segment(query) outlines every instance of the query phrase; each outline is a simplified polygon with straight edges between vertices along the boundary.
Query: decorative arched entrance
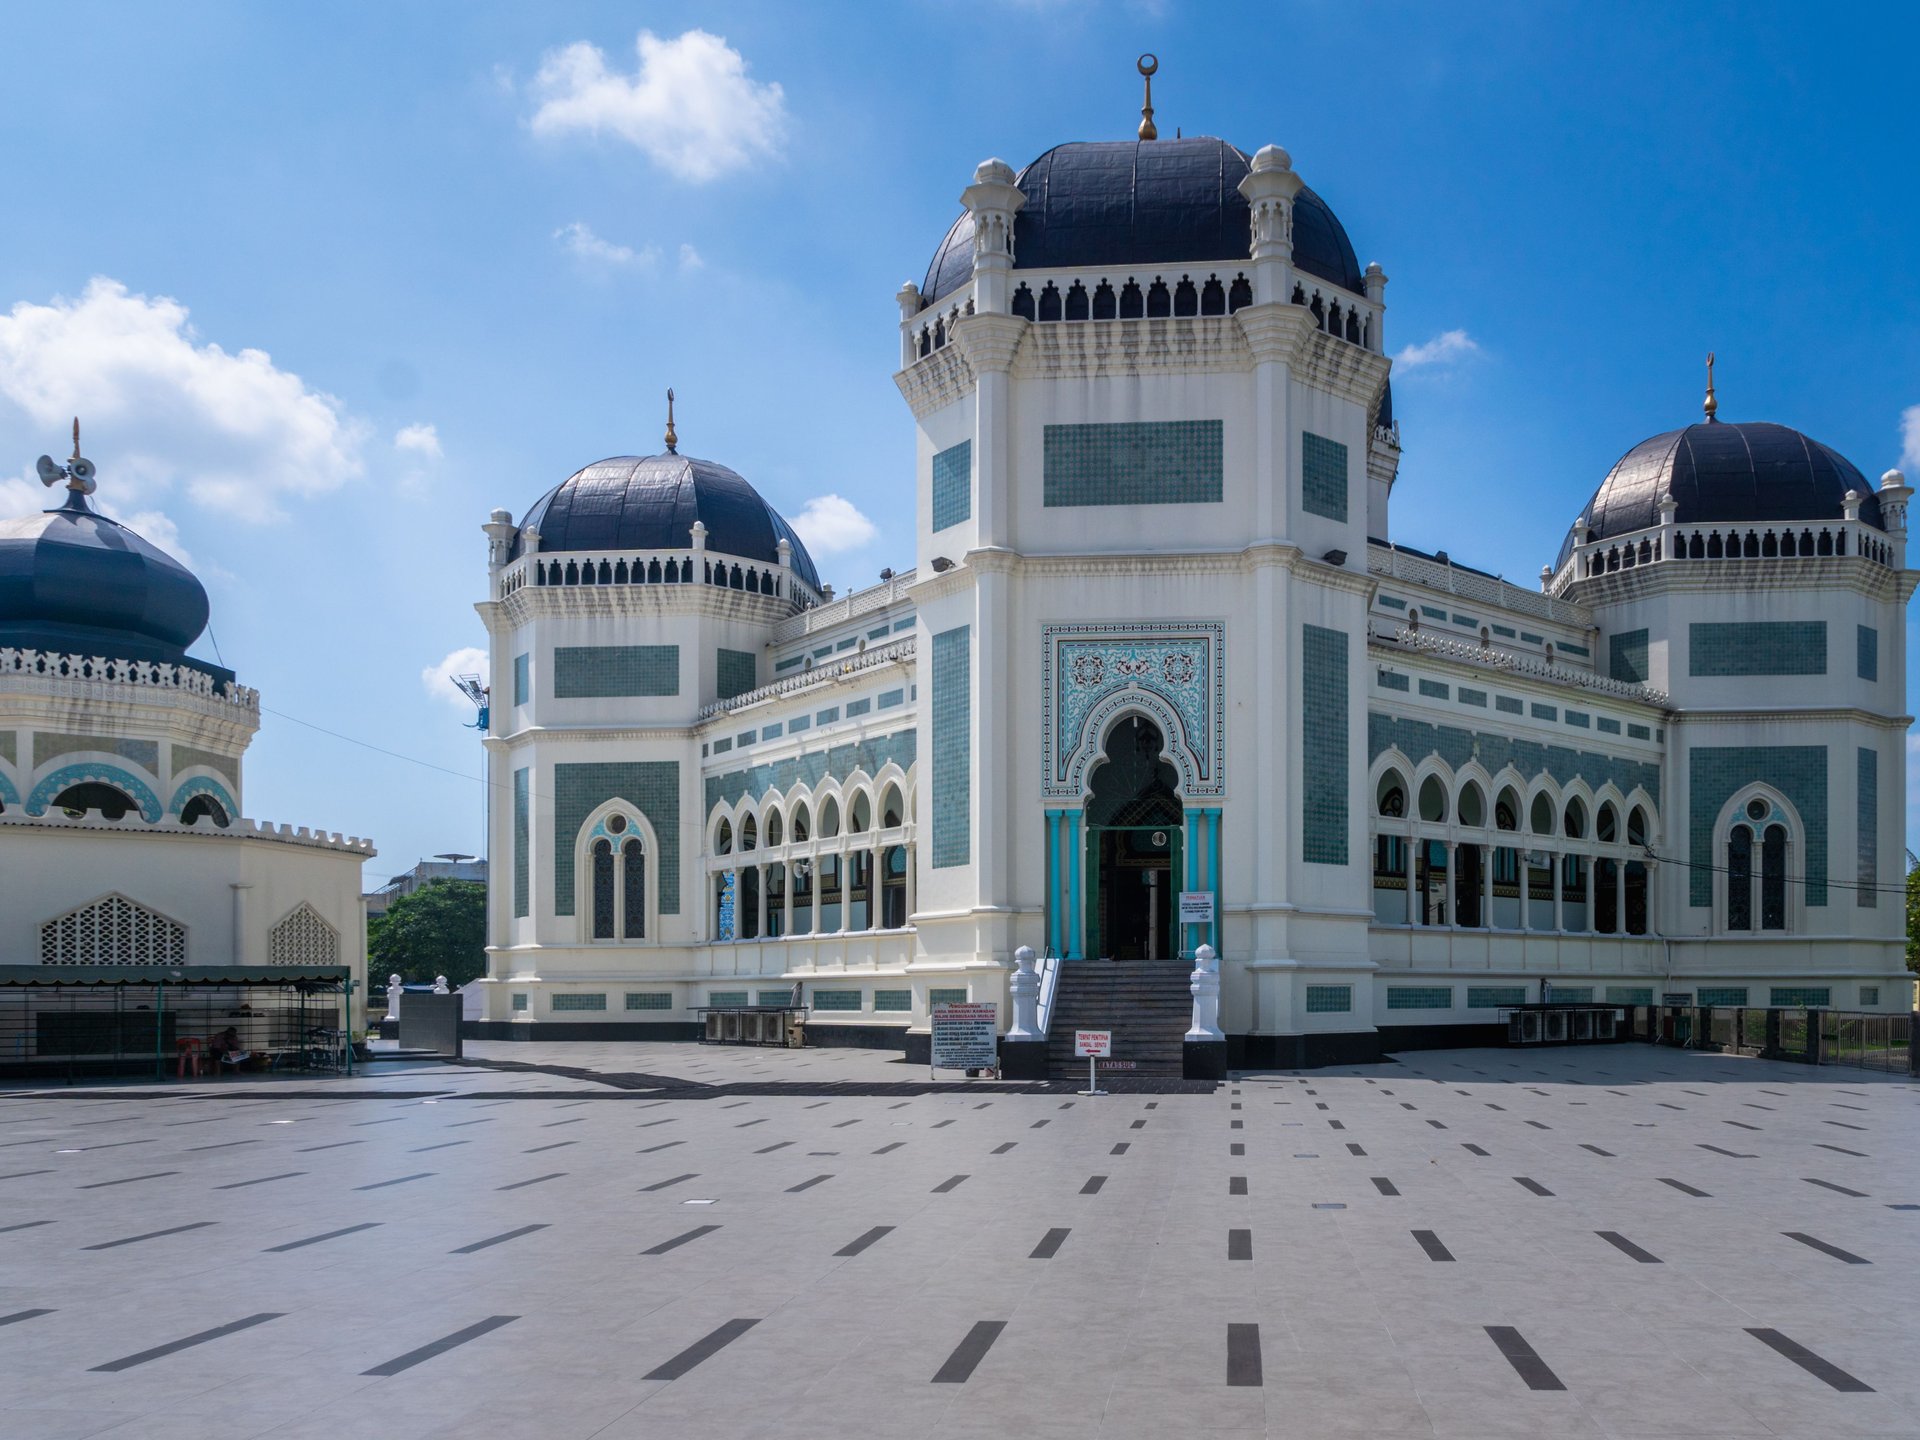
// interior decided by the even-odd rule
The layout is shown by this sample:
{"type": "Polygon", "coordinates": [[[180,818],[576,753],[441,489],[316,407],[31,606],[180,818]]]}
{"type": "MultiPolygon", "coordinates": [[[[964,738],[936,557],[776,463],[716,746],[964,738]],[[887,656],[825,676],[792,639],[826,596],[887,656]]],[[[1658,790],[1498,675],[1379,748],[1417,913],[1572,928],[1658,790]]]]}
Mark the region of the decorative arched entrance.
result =
{"type": "Polygon", "coordinates": [[[1120,959],[1164,959],[1178,956],[1178,896],[1182,866],[1184,812],[1174,766],[1163,757],[1165,737],[1159,726],[1146,716],[1135,714],[1122,718],[1106,736],[1102,761],[1091,774],[1085,807],[1087,888],[1085,918],[1088,956],[1120,959]]]}

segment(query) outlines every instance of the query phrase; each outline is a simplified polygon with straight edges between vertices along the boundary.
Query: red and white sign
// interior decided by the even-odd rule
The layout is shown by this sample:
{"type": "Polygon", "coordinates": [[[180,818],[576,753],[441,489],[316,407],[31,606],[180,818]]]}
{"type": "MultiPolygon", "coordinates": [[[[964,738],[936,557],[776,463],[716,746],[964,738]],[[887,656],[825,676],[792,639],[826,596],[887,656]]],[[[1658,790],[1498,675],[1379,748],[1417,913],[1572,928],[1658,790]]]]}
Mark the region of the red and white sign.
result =
{"type": "Polygon", "coordinates": [[[1076,1057],[1108,1057],[1111,1053],[1111,1030],[1087,1031],[1075,1031],[1075,1048],[1074,1053],[1076,1057]]]}

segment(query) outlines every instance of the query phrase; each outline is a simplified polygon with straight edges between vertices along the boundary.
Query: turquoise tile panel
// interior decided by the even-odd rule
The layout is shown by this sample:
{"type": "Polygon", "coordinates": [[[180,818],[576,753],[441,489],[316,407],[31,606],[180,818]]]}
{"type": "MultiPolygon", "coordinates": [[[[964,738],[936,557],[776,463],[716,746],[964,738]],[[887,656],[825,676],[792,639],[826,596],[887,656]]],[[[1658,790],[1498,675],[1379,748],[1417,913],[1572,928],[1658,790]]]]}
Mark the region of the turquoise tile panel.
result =
{"type": "Polygon", "coordinates": [[[1429,987],[1388,986],[1385,1006],[1389,1010],[1450,1010],[1453,1003],[1453,989],[1447,986],[1429,987]]]}
{"type": "Polygon", "coordinates": [[[1223,421],[1216,420],[1047,425],[1043,434],[1043,505],[1050,507],[1217,503],[1223,499],[1223,421]]]}
{"type": "Polygon", "coordinates": [[[1689,905],[1710,908],[1717,851],[1713,829],[1720,811],[1735,791],[1755,781],[1777,788],[1798,811],[1806,832],[1806,854],[1802,860],[1805,879],[1804,901],[1809,907],[1827,905],[1828,853],[1828,808],[1827,749],[1823,746],[1695,746],[1689,754],[1689,905]]]}
{"type": "Polygon", "coordinates": [[[970,626],[958,626],[932,636],[930,713],[932,834],[930,862],[934,869],[970,864],[971,727],[970,626]]]}
{"type": "Polygon", "coordinates": [[[604,646],[556,647],[553,662],[554,698],[593,698],[671,696],[679,694],[679,647],[675,645],[643,645],[639,646],[604,646]]]}
{"type": "Polygon", "coordinates": [[[1487,691],[1461,686],[1456,694],[1459,703],[1484,709],[1488,704],[1488,698],[1487,691]]]}
{"type": "Polygon", "coordinates": [[[606,1011],[606,997],[605,993],[558,993],[551,996],[550,1007],[554,1012],[573,1011],[606,1011]]]}
{"type": "Polygon", "coordinates": [[[1606,1003],[1615,1005],[1630,1006],[1652,1005],[1653,1001],[1653,990],[1651,986],[1608,986],[1605,991],[1606,1003]]]}
{"type": "Polygon", "coordinates": [[[513,772],[512,782],[513,870],[513,916],[528,917],[530,909],[530,769],[521,767],[513,772]]]}
{"type": "Polygon", "coordinates": [[[1352,1009],[1352,987],[1348,985],[1310,985],[1305,986],[1305,1009],[1307,1013],[1349,1013],[1352,1009]]]}
{"type": "Polygon", "coordinates": [[[1857,750],[1856,783],[1857,807],[1857,876],[1856,903],[1858,908],[1877,908],[1877,832],[1878,822],[1877,751],[1862,747],[1857,750]]]}
{"type": "Polygon", "coordinates": [[[1689,628],[1689,673],[1696,677],[1729,677],[1825,675],[1827,667],[1827,630],[1825,621],[1747,621],[1739,622],[1693,622],[1689,628]]]}
{"type": "Polygon", "coordinates": [[[875,1011],[893,1013],[911,1011],[911,989],[876,989],[873,993],[875,1011]]]}
{"type": "MultiPolygon", "coordinates": [[[[710,814],[717,805],[737,803],[742,797],[760,798],[772,791],[786,791],[801,783],[813,788],[826,778],[843,781],[859,770],[873,776],[890,761],[906,771],[914,762],[917,746],[917,731],[908,728],[889,735],[868,737],[704,778],[704,811],[710,814]]],[[[789,733],[806,727],[789,720],[789,733]]]]}
{"type": "Polygon", "coordinates": [[[716,697],[723,701],[755,689],[757,685],[757,656],[753,653],[721,648],[717,653],[716,676],[716,697]]]}
{"type": "Polygon", "coordinates": [[[1410,678],[1405,674],[1382,669],[1377,672],[1377,683],[1380,688],[1400,692],[1408,692],[1410,687],[1410,678]]]}
{"type": "Polygon", "coordinates": [[[845,705],[845,712],[846,718],[850,719],[865,715],[871,712],[873,705],[872,699],[868,697],[850,701],[845,705]]]}
{"type": "Polygon", "coordinates": [[[972,476],[971,441],[967,440],[933,455],[931,481],[931,527],[936,532],[970,519],[972,476]]]}
{"type": "Polygon", "coordinates": [[[530,679],[530,654],[520,654],[513,659],[513,705],[522,706],[527,704],[531,696],[530,679]]]}
{"type": "Polygon", "coordinates": [[[1857,624],[1857,675],[1861,680],[1878,681],[1878,631],[1873,627],[1857,624]]]}
{"type": "Polygon", "coordinates": [[[1495,709],[1501,712],[1519,715],[1524,713],[1524,707],[1522,701],[1517,698],[1498,694],[1495,698],[1495,709]]]}
{"type": "Polygon", "coordinates": [[[673,1009],[673,997],[671,992],[625,992],[624,1006],[627,1011],[667,1010],[673,1009]]]}
{"type": "Polygon", "coordinates": [[[587,815],[609,800],[619,798],[635,806],[647,818],[657,837],[659,910],[662,915],[680,914],[680,820],[679,765],[677,761],[558,763],[554,768],[554,914],[575,914],[575,843],[587,815]]]}
{"type": "Polygon", "coordinates": [[[1527,1001],[1527,987],[1523,985],[1505,986],[1469,986],[1467,994],[1467,1009],[1488,1009],[1524,1005],[1527,1001]]]}
{"type": "Polygon", "coordinates": [[[1616,758],[1560,745],[1370,711],[1368,718],[1369,762],[1395,747],[1416,763],[1433,753],[1456,769],[1475,757],[1494,774],[1510,764],[1527,778],[1544,773],[1561,785],[1580,777],[1596,790],[1609,779],[1627,794],[1638,784],[1651,796],[1660,796],[1660,765],[1616,758]]]}
{"type": "Polygon", "coordinates": [[[1303,757],[1302,856],[1307,863],[1345,865],[1348,861],[1349,793],[1348,691],[1349,645],[1345,631],[1304,624],[1302,628],[1302,753],[1303,757]]]}
{"type": "Polygon", "coordinates": [[[815,989],[810,996],[811,1008],[816,1011],[835,1012],[856,1012],[862,1009],[862,992],[857,989],[815,989]]]}
{"type": "Polygon", "coordinates": [[[1769,1005],[1773,1008],[1831,1008],[1831,987],[1809,987],[1775,986],[1770,988],[1769,1005]]]}
{"type": "Polygon", "coordinates": [[[1418,692],[1421,696],[1429,698],[1448,699],[1450,695],[1450,688],[1448,684],[1427,679],[1422,677],[1418,682],[1418,692]]]}
{"type": "Polygon", "coordinates": [[[1347,445],[1307,432],[1302,433],[1302,506],[1309,513],[1341,522],[1348,520],[1349,500],[1349,454],[1347,445]]]}

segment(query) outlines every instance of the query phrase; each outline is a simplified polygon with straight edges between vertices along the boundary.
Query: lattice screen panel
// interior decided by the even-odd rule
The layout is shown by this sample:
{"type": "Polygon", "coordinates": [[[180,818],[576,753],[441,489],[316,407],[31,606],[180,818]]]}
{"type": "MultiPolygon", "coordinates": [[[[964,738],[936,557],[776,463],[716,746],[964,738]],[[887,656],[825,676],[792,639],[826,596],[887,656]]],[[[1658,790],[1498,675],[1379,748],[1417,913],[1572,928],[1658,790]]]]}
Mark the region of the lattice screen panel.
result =
{"type": "Polygon", "coordinates": [[[119,964],[141,965],[184,964],[186,960],[186,928],[162,914],[113,894],[44,924],[41,928],[41,961],[46,964],[100,965],[119,964]]]}
{"type": "Polygon", "coordinates": [[[304,902],[272,928],[269,937],[269,960],[275,965],[334,965],[339,963],[339,933],[315,911],[309,903],[304,902]]]}

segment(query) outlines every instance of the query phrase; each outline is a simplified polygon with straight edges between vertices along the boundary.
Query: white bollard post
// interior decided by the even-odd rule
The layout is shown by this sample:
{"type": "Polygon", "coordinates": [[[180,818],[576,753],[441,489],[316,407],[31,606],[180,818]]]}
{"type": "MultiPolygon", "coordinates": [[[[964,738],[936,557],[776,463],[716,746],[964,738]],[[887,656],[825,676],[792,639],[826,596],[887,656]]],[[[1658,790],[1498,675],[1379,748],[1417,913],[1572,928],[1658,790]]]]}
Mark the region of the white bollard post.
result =
{"type": "Polygon", "coordinates": [[[1218,1024],[1220,980],[1217,955],[1212,946],[1203,944],[1196,950],[1195,967],[1190,978],[1190,991],[1193,1000],[1192,1026],[1184,1038],[1189,1041],[1218,1041],[1224,1038],[1218,1024]]]}
{"type": "Polygon", "coordinates": [[[383,1020],[398,1023],[400,1000],[404,987],[401,976],[397,973],[392,973],[387,986],[387,1012],[383,1020]]]}
{"type": "Polygon", "coordinates": [[[1041,1038],[1038,1027],[1037,1009],[1040,984],[1037,974],[1035,954],[1031,947],[1021,946],[1014,953],[1015,972],[1008,982],[1012,1003],[1012,1021],[1005,1038],[1012,1041],[1029,1041],[1041,1038]]]}
{"type": "Polygon", "coordinates": [[[439,995],[445,995],[451,993],[446,975],[438,975],[435,979],[432,993],[439,995]]]}

